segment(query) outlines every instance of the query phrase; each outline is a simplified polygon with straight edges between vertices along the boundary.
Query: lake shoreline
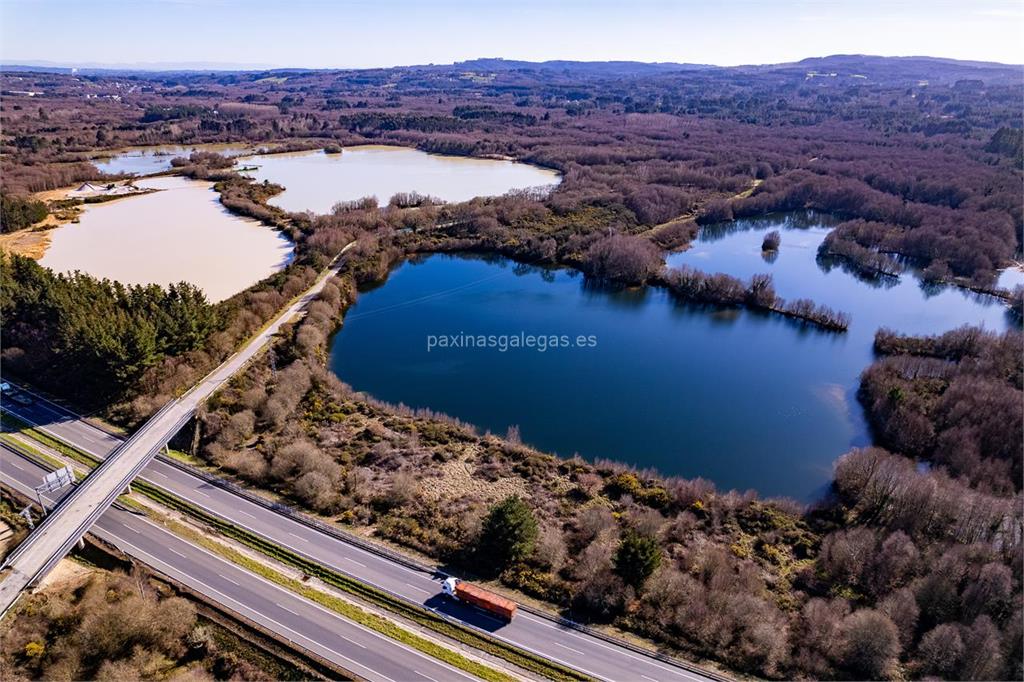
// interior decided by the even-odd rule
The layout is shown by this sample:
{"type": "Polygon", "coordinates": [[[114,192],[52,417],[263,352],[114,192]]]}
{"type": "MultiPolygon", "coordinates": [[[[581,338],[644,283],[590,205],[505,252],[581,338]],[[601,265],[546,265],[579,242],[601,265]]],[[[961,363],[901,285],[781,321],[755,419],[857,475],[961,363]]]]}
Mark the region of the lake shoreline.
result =
{"type": "MultiPolygon", "coordinates": [[[[329,341],[331,349],[331,368],[341,380],[351,385],[353,390],[369,397],[378,402],[391,405],[399,410],[403,404],[448,415],[456,421],[470,423],[477,432],[488,431],[501,434],[505,427],[470,417],[465,413],[433,400],[419,401],[377,389],[361,381],[341,367],[336,367],[333,359],[340,351],[338,345],[340,338],[353,329],[353,324],[362,324],[359,319],[363,314],[359,307],[366,299],[411,276],[405,273],[409,268],[429,261],[433,258],[470,259],[485,262],[506,263],[502,267],[506,271],[520,270],[525,273],[533,270],[546,272],[548,277],[561,280],[566,278],[576,282],[573,286],[580,288],[585,279],[578,268],[566,263],[557,264],[530,262],[487,248],[466,248],[462,246],[452,249],[438,248],[435,242],[422,248],[414,247],[412,251],[406,251],[386,267],[381,277],[360,287],[358,297],[354,305],[349,307],[329,341]]],[[[866,445],[871,442],[860,406],[857,405],[855,379],[864,368],[870,364],[872,356],[871,345],[875,322],[864,321],[857,335],[862,340],[854,344],[860,349],[846,363],[849,369],[848,379],[841,380],[826,379],[819,392],[807,397],[816,403],[820,400],[821,409],[836,410],[835,415],[843,414],[842,420],[851,419],[860,425],[851,431],[850,440],[842,440],[821,464],[821,473],[817,478],[821,484],[827,480],[832,460],[848,450],[852,444],[866,445]]],[[[696,475],[709,476],[724,488],[745,486],[733,486],[709,473],[710,467],[681,471],[674,468],[666,468],[648,460],[635,458],[623,453],[603,453],[594,455],[581,443],[569,450],[553,446],[547,441],[533,437],[530,429],[526,423],[518,422],[523,434],[523,440],[530,443],[540,451],[552,453],[564,458],[576,451],[587,453],[588,457],[605,457],[630,464],[638,468],[652,468],[666,476],[678,475],[688,477],[696,475]]],[[[741,328],[754,322],[756,328],[765,325],[767,329],[777,329],[779,325],[771,322],[772,314],[738,310],[733,314],[727,308],[682,302],[670,304],[669,308],[690,311],[685,314],[709,321],[732,319],[748,322],[729,322],[730,326],[738,324],[741,328]]],[[[607,295],[625,300],[646,301],[630,305],[653,305],[664,296],[671,296],[667,289],[652,284],[648,286],[632,287],[612,287],[607,294],[590,286],[586,287],[590,299],[607,295]]],[[[961,306],[966,310],[975,305],[980,305],[994,321],[1001,320],[1002,306],[990,307],[982,301],[975,303],[961,295],[958,289],[947,288],[945,296],[955,296],[954,300],[963,299],[961,306]]],[[[771,332],[774,337],[781,333],[784,339],[794,333],[804,346],[819,335],[808,335],[800,330],[808,326],[803,323],[785,318],[777,318],[790,332],[771,332]]],[[[822,348],[824,353],[814,366],[822,368],[822,375],[828,377],[831,363],[828,348],[831,344],[825,344],[822,348]]],[[[390,362],[400,362],[413,351],[408,347],[399,348],[388,345],[390,362]]],[[[394,329],[385,333],[377,332],[375,338],[391,336],[412,336],[418,338],[425,330],[415,331],[394,329]]],[[[802,493],[781,491],[782,494],[808,499],[807,495],[819,490],[819,485],[811,485],[802,493]]],[[[467,325],[447,324],[442,322],[440,326],[474,333],[478,331],[467,325]]],[[[433,297],[432,287],[416,286],[417,296],[429,298],[433,297]]],[[[358,353],[361,364],[375,364],[373,358],[358,353]]],[[[555,386],[572,381],[568,378],[554,379],[550,380],[555,386]]],[[[910,285],[909,291],[916,291],[916,284],[911,285],[912,276],[904,275],[910,279],[904,285],[910,285]]],[[[758,488],[765,494],[775,494],[776,490],[758,488]]],[[[819,456],[829,447],[823,445],[817,449],[819,456]]],[[[882,296],[886,294],[885,290],[868,289],[882,296]]],[[[396,298],[392,305],[406,305],[396,298]]],[[[569,421],[562,428],[574,430],[569,421]]],[[[921,329],[907,329],[912,333],[917,333],[921,329]]],[[[931,331],[939,331],[945,328],[930,328],[931,331]]],[[[515,422],[515,418],[509,414],[508,420],[515,422]]],[[[365,318],[367,323],[375,318],[371,317],[365,318]]],[[[813,258],[816,252],[812,250],[809,255],[813,258]]],[[[698,246],[700,242],[695,240],[693,247],[698,246]]],[[[839,347],[850,345],[844,341],[839,347]]],[[[842,277],[847,278],[853,277],[847,274],[842,277]]],[[[560,317],[556,313],[553,319],[560,317]]]]}

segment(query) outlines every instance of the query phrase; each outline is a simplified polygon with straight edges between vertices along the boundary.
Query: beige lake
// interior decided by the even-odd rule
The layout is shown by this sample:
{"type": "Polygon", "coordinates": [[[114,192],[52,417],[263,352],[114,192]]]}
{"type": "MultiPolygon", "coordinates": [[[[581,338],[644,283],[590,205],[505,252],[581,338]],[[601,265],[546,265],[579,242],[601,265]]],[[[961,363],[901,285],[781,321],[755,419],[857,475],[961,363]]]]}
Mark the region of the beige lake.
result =
{"type": "Polygon", "coordinates": [[[561,181],[557,172],[518,162],[430,154],[410,148],[372,145],[348,147],[340,154],[325,154],[323,150],[242,157],[238,161],[245,166],[257,166],[256,170],[247,172],[258,181],[266,180],[283,185],[287,190],[268,202],[291,212],[312,211],[316,213],[329,213],[335,203],[374,196],[383,206],[398,192],[415,192],[450,202],[463,202],[478,197],[503,195],[510,190],[554,186],[561,181]]]}
{"type": "Polygon", "coordinates": [[[90,160],[101,172],[115,174],[127,173],[142,176],[169,170],[171,166],[171,160],[176,157],[187,157],[194,152],[200,151],[213,152],[230,157],[254,153],[261,149],[266,149],[265,145],[219,143],[212,144],[178,145],[164,145],[131,147],[111,151],[94,157],[90,160]]]}
{"type": "Polygon", "coordinates": [[[58,272],[81,271],[100,278],[107,278],[127,284],[168,284],[185,281],[200,287],[211,301],[224,300],[286,266],[293,256],[293,245],[286,237],[254,220],[231,215],[220,203],[212,184],[172,176],[139,181],[137,186],[161,191],[86,207],[78,224],[67,224],[53,230],[51,244],[39,263],[58,272]]]}

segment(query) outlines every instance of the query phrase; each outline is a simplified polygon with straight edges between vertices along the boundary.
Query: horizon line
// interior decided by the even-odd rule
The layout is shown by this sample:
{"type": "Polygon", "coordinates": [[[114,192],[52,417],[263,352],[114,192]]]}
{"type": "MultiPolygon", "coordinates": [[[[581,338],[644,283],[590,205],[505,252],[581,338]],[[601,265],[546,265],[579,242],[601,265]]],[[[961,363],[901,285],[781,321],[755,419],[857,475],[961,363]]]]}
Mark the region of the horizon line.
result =
{"type": "Polygon", "coordinates": [[[623,59],[558,59],[534,60],[505,57],[475,57],[448,63],[428,63],[349,67],[343,66],[293,66],[194,60],[181,62],[167,61],[129,63],[107,62],[79,62],[32,59],[0,59],[0,71],[20,67],[39,69],[68,69],[106,71],[130,71],[144,73],[175,72],[201,73],[208,72],[258,72],[296,70],[307,71],[362,71],[367,70],[455,66],[476,61],[502,61],[541,65],[555,63],[586,64],[629,64],[672,67],[678,66],[729,69],[796,65],[807,60],[852,57],[901,60],[923,59],[1011,68],[1024,68],[1024,63],[1011,63],[977,59],[965,59],[927,55],[888,55],[861,53],[835,53],[826,55],[810,56],[793,61],[734,64],[727,65],[696,62],[650,61],[623,59]]]}

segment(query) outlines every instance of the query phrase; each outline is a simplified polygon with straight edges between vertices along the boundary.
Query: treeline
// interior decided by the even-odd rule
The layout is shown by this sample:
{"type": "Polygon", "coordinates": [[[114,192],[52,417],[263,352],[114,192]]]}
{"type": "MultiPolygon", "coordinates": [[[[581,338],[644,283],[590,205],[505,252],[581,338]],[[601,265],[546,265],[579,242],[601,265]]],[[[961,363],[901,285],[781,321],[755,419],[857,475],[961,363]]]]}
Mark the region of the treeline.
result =
{"type": "Polygon", "coordinates": [[[0,193],[0,232],[6,233],[24,229],[46,218],[48,211],[46,205],[42,202],[19,196],[0,193]]]}
{"type": "Polygon", "coordinates": [[[28,258],[15,255],[6,257],[0,277],[0,303],[4,332],[3,362],[5,370],[65,395],[82,398],[108,400],[119,396],[162,358],[200,348],[222,321],[199,289],[185,282],[165,288],[157,286],[127,286],[83,274],[57,275],[28,258]]]}
{"type": "MultiPolygon", "coordinates": [[[[849,223],[841,223],[826,235],[819,247],[818,256],[828,259],[840,259],[850,265],[862,275],[869,278],[886,277],[896,277],[902,273],[904,268],[898,261],[888,255],[866,247],[846,236],[852,231],[850,227],[845,227],[849,223]]],[[[930,266],[928,270],[933,278],[940,276],[936,266],[930,266]]],[[[866,226],[865,221],[858,221],[858,226],[866,226]]]]}
{"type": "Polygon", "coordinates": [[[197,105],[177,105],[171,106],[151,105],[146,108],[140,120],[143,123],[151,123],[159,121],[167,121],[200,116],[209,113],[208,107],[197,105]]]}
{"type": "Polygon", "coordinates": [[[658,278],[659,282],[680,299],[693,302],[730,306],[745,306],[755,310],[769,311],[817,325],[824,329],[834,331],[845,331],[850,323],[849,315],[806,299],[795,299],[789,302],[776,295],[771,274],[756,274],[747,282],[723,273],[708,274],[688,266],[682,267],[664,270],[658,278]]]}
{"type": "Polygon", "coordinates": [[[367,112],[342,116],[338,118],[338,125],[349,132],[373,137],[385,132],[399,131],[404,130],[431,133],[458,131],[464,129],[465,125],[460,119],[447,116],[427,116],[407,114],[377,113],[371,113],[367,112]]]}
{"type": "Polygon", "coordinates": [[[497,110],[493,107],[476,105],[456,106],[452,112],[455,117],[464,120],[479,120],[494,121],[519,125],[535,125],[537,121],[537,116],[514,111],[507,111],[497,110]]]}
{"type": "Polygon", "coordinates": [[[867,271],[880,270],[884,275],[898,267],[884,253],[899,253],[924,265],[947,269],[953,275],[967,277],[981,284],[993,282],[996,270],[1008,263],[1017,247],[1021,221],[1019,205],[1008,197],[991,196],[983,202],[971,202],[970,210],[908,203],[899,196],[875,189],[865,182],[849,177],[837,177],[801,170],[767,180],[749,197],[735,200],[725,208],[721,204],[709,205],[704,219],[753,216],[770,212],[812,208],[858,218],[841,224],[831,233],[826,247],[831,254],[842,256],[867,271]]]}
{"type": "Polygon", "coordinates": [[[880,679],[904,676],[919,679],[1016,679],[1024,673],[1021,622],[1022,498],[985,495],[939,470],[923,470],[906,457],[872,448],[850,452],[837,462],[835,476],[836,503],[820,511],[846,526],[824,535],[814,573],[802,575],[807,589],[818,590],[821,597],[808,601],[801,610],[799,636],[806,642],[799,653],[811,677],[834,676],[836,653],[845,652],[836,637],[853,637],[854,648],[845,651],[856,662],[855,677],[880,679]]]}
{"type": "Polygon", "coordinates": [[[863,373],[859,395],[878,442],[893,451],[930,461],[981,490],[1008,496],[1021,489],[1024,430],[1022,379],[1024,372],[1024,336],[1015,330],[1000,335],[966,326],[936,337],[908,338],[884,329],[876,334],[875,349],[882,356],[863,373]]]}

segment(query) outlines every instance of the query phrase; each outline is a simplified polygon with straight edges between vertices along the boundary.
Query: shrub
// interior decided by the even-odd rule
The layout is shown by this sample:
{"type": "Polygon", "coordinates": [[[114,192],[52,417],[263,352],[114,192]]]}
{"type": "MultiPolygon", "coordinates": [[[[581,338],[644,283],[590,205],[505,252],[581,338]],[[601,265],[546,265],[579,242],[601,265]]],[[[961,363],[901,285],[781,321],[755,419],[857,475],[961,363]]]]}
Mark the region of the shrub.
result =
{"type": "Polygon", "coordinates": [[[484,563],[498,573],[514,563],[525,560],[534,550],[538,534],[538,525],[532,510],[519,496],[511,496],[492,506],[482,525],[477,551],[484,563]]]}
{"type": "Polygon", "coordinates": [[[900,650],[897,628],[890,619],[880,612],[870,609],[862,609],[851,614],[844,619],[840,627],[839,640],[839,655],[843,666],[850,670],[860,679],[884,679],[894,675],[900,650]]]}
{"type": "Polygon", "coordinates": [[[627,585],[639,589],[661,564],[661,549],[658,542],[655,538],[632,531],[628,531],[623,537],[614,556],[615,571],[627,585]]]}
{"type": "Polygon", "coordinates": [[[662,259],[659,249],[649,241],[640,237],[616,234],[600,240],[590,247],[584,260],[583,267],[584,272],[595,279],[633,285],[641,284],[658,271],[662,264],[662,259]]]}

